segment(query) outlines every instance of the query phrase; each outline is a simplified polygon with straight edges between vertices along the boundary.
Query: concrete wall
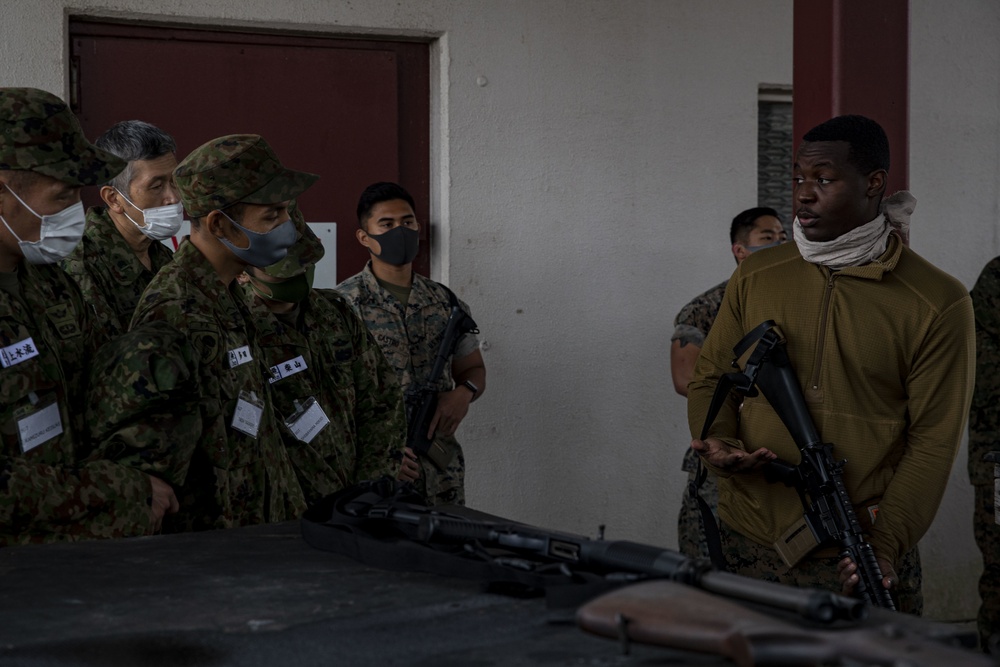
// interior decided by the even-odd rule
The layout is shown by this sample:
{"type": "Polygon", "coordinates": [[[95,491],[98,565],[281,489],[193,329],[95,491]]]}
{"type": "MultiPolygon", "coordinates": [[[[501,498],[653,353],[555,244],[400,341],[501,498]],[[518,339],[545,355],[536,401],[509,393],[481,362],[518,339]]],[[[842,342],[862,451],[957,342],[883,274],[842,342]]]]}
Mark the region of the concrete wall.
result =
{"type": "MultiPolygon", "coordinates": [[[[756,202],[756,105],[758,85],[791,83],[792,1],[780,0],[694,2],[689,0],[561,1],[557,0],[368,2],[221,0],[7,0],[0,25],[1,85],[31,85],[66,94],[66,16],[72,14],[222,26],[243,25],[354,35],[410,35],[434,39],[432,223],[438,226],[433,272],[471,304],[482,330],[490,387],[459,432],[467,454],[469,503],[478,508],[546,526],[592,534],[605,523],[608,536],[675,546],[675,519],[684,482],[679,461],[689,439],[684,401],[672,391],[667,363],[672,317],[692,296],[728,277],[733,267],[725,229],[734,213],[756,202]]],[[[971,286],[979,267],[997,252],[998,110],[998,5],[989,0],[961,4],[914,0],[912,10],[912,187],[919,201],[912,245],[971,286]]],[[[978,564],[969,528],[971,497],[960,467],[924,551],[931,614],[941,618],[971,618],[975,604],[974,571],[978,564]]]]}
{"type": "MultiPolygon", "coordinates": [[[[911,247],[971,288],[985,264],[1000,253],[1000,42],[1000,3],[991,0],[951,3],[934,0],[911,0],[910,43],[910,188],[918,201],[911,228],[911,247]]],[[[921,544],[928,612],[942,618],[972,618],[979,602],[975,584],[982,566],[972,535],[973,494],[966,471],[967,453],[964,443],[952,472],[952,480],[932,529],[921,544]]]]}

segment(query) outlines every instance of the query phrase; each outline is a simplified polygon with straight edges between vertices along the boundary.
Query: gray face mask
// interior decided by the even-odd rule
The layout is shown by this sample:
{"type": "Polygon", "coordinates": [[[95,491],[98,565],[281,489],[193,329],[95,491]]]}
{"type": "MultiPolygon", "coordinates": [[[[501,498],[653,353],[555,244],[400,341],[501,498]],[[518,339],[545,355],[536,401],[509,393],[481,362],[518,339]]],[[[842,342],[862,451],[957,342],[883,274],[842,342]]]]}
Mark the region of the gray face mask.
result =
{"type": "Polygon", "coordinates": [[[223,237],[218,239],[236,256],[248,264],[260,268],[264,268],[276,263],[285,257],[289,248],[295,243],[297,231],[291,219],[287,220],[267,233],[257,233],[242,226],[220,210],[220,211],[233,225],[247,236],[250,245],[246,248],[239,248],[223,237]]]}
{"type": "Polygon", "coordinates": [[[418,252],[419,246],[419,232],[401,225],[379,235],[368,235],[378,243],[382,251],[376,256],[381,260],[391,265],[402,266],[413,262],[418,252]]]}

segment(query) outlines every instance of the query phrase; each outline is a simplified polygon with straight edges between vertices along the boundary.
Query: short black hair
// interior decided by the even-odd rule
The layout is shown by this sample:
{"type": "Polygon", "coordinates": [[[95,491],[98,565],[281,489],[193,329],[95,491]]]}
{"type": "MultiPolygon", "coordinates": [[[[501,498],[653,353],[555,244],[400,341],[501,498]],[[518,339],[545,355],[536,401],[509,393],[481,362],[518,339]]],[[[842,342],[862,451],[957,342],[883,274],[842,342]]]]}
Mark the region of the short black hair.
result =
{"type": "Polygon", "coordinates": [[[843,141],[849,144],[849,160],[861,173],[866,175],[878,170],[888,170],[890,165],[890,151],[887,136],[884,130],[876,121],[861,115],[843,115],[831,119],[809,130],[802,138],[805,142],[826,142],[843,141]]]}
{"type": "Polygon", "coordinates": [[[373,208],[378,204],[385,201],[400,200],[406,201],[415,210],[415,203],[413,198],[401,185],[391,182],[377,182],[365,188],[359,199],[357,207],[358,226],[364,229],[365,222],[370,215],[373,208]]]}
{"type": "Polygon", "coordinates": [[[781,222],[781,217],[775,209],[768,207],[755,207],[743,211],[735,216],[731,224],[730,233],[731,244],[735,244],[738,242],[745,243],[748,239],[749,232],[757,219],[763,216],[772,216],[776,218],[781,222]]]}

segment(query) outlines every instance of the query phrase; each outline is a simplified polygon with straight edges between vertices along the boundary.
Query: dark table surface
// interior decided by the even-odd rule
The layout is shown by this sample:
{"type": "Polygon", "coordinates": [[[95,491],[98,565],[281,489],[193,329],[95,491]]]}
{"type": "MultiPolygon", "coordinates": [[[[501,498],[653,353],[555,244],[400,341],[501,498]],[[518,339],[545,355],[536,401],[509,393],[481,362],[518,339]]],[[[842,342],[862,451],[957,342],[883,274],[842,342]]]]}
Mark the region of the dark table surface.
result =
{"type": "MultiPolygon", "coordinates": [[[[161,667],[381,665],[475,666],[498,665],[730,665],[719,657],[632,643],[627,655],[617,641],[589,635],[576,626],[573,607],[549,608],[543,598],[518,598],[485,592],[478,582],[423,573],[388,571],[367,567],[343,555],[313,548],[303,539],[297,521],[229,530],[130,539],[18,547],[0,549],[0,667],[80,666],[85,667],[161,667]]],[[[874,609],[872,622],[883,618],[923,636],[951,634],[946,626],[874,609]]]]}
{"type": "Polygon", "coordinates": [[[510,665],[710,665],[727,664],[720,659],[634,644],[627,656],[616,641],[587,635],[573,623],[573,609],[549,610],[543,598],[521,599],[483,592],[479,583],[428,574],[384,571],[366,567],[341,555],[312,548],[301,538],[298,522],[219,531],[122,540],[0,548],[0,665],[32,666],[78,665],[85,666],[213,667],[224,665],[510,665]]]}

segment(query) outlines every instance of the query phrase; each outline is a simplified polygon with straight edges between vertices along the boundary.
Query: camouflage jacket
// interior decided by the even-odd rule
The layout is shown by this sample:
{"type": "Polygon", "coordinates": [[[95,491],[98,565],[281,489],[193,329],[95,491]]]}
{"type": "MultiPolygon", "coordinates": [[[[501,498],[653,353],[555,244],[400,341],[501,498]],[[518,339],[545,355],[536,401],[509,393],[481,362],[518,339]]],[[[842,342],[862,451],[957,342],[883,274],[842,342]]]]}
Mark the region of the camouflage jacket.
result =
{"type": "Polygon", "coordinates": [[[39,542],[148,534],[154,524],[148,505],[151,487],[144,474],[101,459],[83,463],[87,440],[84,412],[88,365],[94,350],[91,313],[74,281],[56,266],[20,264],[20,299],[0,290],[0,500],[0,544],[39,542]]]}
{"type": "Polygon", "coordinates": [[[728,280],[695,297],[683,307],[674,320],[674,331],[670,341],[680,340],[682,345],[691,344],[702,347],[721,305],[728,280]]]}
{"type": "Polygon", "coordinates": [[[993,484],[995,464],[983,462],[982,458],[985,453],[1000,449],[1000,256],[992,260],[985,266],[971,291],[975,317],[976,341],[976,381],[969,416],[968,471],[971,483],[975,485],[986,485],[993,484]]]}
{"type": "MultiPolygon", "coordinates": [[[[414,383],[428,382],[449,315],[449,295],[445,287],[415,273],[408,303],[405,307],[378,283],[369,263],[364,270],[338,285],[337,290],[344,295],[364,321],[397,374],[404,392],[414,383]]],[[[432,381],[438,391],[446,391],[455,388],[451,373],[451,359],[465,357],[478,349],[479,343],[475,334],[469,333],[459,338],[454,355],[445,366],[441,376],[432,381]]],[[[473,315],[467,304],[459,299],[459,304],[468,315],[473,315]]]]}
{"type": "Polygon", "coordinates": [[[244,286],[247,303],[253,310],[264,360],[271,368],[271,387],[281,431],[307,500],[312,503],[358,481],[396,475],[405,442],[406,426],[401,393],[395,373],[361,320],[340,295],[332,290],[314,290],[300,308],[293,325],[283,317],[274,315],[244,286]],[[288,425],[312,397],[330,422],[313,436],[308,444],[295,436],[288,425]]]}
{"type": "Polygon", "coordinates": [[[148,269],[142,264],[117,228],[104,207],[91,207],[87,213],[87,224],[83,239],[70,256],[62,262],[62,266],[77,282],[87,301],[95,309],[99,325],[103,327],[109,339],[127,331],[135,309],[144,290],[155,274],[171,260],[172,252],[162,243],[155,241],[150,244],[149,253],[152,269],[148,269]]]}
{"type": "MultiPolygon", "coordinates": [[[[697,296],[682,308],[674,320],[674,331],[671,337],[671,342],[680,340],[681,346],[689,344],[702,347],[721,305],[728,281],[726,281],[697,296]]],[[[688,446],[682,461],[682,470],[692,473],[698,470],[698,455],[688,446]]]]}
{"type": "MultiPolygon", "coordinates": [[[[187,336],[196,359],[191,373],[195,374],[198,400],[193,408],[189,399],[170,404],[148,390],[157,384],[139,373],[137,378],[126,372],[109,374],[108,385],[116,376],[129,379],[108,391],[119,399],[95,405],[105,438],[127,444],[120,460],[160,476],[175,486],[181,506],[180,513],[164,522],[164,530],[193,530],[228,527],[293,519],[304,509],[304,499],[276,425],[267,378],[270,374],[257,343],[253,325],[235,285],[224,286],[210,263],[187,238],[167,266],[159,272],[147,288],[133,317],[132,328],[161,319],[187,336]],[[259,424],[255,438],[232,426],[239,406],[240,416],[259,411],[259,424]],[[142,427],[142,422],[179,424],[184,427],[164,433],[162,428],[142,427]]],[[[160,360],[173,366],[186,364],[183,358],[160,360]]]]}
{"type": "MultiPolygon", "coordinates": [[[[458,339],[453,356],[449,358],[439,378],[429,379],[444,332],[450,310],[448,291],[442,285],[414,273],[410,296],[405,307],[390,293],[379,285],[369,262],[364,270],[342,282],[337,288],[359,314],[397,374],[403,394],[415,383],[424,384],[430,382],[431,387],[439,391],[446,391],[455,388],[450,366],[453,359],[465,357],[478,349],[479,343],[475,334],[468,333],[458,339]]],[[[459,448],[456,437],[436,435],[435,440],[447,449],[459,448]]],[[[459,299],[459,304],[468,315],[473,315],[467,304],[459,299]]]]}

